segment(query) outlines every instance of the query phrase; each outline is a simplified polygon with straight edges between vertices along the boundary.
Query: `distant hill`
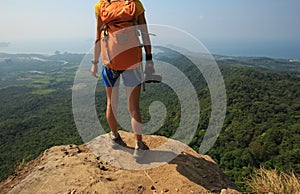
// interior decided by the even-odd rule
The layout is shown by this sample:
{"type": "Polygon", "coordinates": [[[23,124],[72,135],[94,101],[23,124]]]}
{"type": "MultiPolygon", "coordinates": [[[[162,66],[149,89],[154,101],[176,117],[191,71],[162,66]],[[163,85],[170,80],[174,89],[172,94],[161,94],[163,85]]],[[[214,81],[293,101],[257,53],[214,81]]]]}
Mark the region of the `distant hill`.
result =
{"type": "MultiPolygon", "coordinates": [[[[169,56],[172,52],[172,56],[176,55],[182,57],[187,56],[198,59],[200,62],[202,57],[208,56],[212,56],[219,65],[223,65],[235,67],[242,67],[253,68],[262,71],[266,71],[278,73],[284,73],[286,74],[300,76],[300,59],[285,59],[281,58],[259,57],[247,57],[227,56],[205,53],[194,52],[174,45],[169,45],[168,48],[163,49],[169,56]]],[[[162,47],[157,47],[160,48],[162,47]]]]}
{"type": "Polygon", "coordinates": [[[278,73],[287,73],[285,74],[300,76],[300,60],[298,59],[278,59],[263,57],[234,57],[222,56],[214,55],[214,57],[219,65],[226,65],[238,67],[247,67],[257,69],[261,71],[268,71],[278,73]]]}

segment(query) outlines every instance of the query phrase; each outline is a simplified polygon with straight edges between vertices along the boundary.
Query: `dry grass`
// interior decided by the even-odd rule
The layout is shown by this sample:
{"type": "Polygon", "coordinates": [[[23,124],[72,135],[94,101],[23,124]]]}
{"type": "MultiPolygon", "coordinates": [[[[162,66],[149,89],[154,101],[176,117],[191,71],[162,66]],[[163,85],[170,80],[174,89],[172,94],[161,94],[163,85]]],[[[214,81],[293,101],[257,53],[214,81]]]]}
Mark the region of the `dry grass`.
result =
{"type": "Polygon", "coordinates": [[[271,170],[267,170],[262,167],[260,169],[256,169],[254,170],[254,174],[251,178],[251,179],[246,181],[246,184],[251,188],[252,192],[257,193],[265,193],[292,194],[296,194],[300,193],[300,182],[296,175],[292,172],[288,174],[281,171],[275,169],[271,170]]]}

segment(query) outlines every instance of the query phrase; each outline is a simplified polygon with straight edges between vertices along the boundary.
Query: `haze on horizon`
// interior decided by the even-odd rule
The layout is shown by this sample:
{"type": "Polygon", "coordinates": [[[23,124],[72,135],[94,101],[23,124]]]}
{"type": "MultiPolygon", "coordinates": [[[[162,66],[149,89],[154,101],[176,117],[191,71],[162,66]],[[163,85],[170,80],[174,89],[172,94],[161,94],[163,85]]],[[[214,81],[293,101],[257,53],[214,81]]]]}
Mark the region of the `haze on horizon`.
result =
{"type": "MultiPolygon", "coordinates": [[[[191,34],[201,41],[209,50],[223,54],[238,54],[242,51],[246,54],[262,54],[268,55],[268,49],[280,54],[285,55],[284,53],[292,52],[291,56],[300,58],[300,27],[298,19],[300,16],[300,0],[266,0],[262,1],[256,0],[241,1],[235,0],[220,1],[214,0],[207,1],[201,0],[191,0],[184,4],[182,1],[158,0],[141,0],[146,10],[146,16],[149,24],[156,24],[172,26],[183,30],[191,34]]],[[[0,23],[1,27],[0,36],[0,52],[51,52],[57,50],[76,52],[85,52],[92,48],[95,31],[95,18],[93,8],[97,0],[81,1],[63,0],[53,0],[49,1],[43,0],[1,0],[0,5],[0,23]]]]}

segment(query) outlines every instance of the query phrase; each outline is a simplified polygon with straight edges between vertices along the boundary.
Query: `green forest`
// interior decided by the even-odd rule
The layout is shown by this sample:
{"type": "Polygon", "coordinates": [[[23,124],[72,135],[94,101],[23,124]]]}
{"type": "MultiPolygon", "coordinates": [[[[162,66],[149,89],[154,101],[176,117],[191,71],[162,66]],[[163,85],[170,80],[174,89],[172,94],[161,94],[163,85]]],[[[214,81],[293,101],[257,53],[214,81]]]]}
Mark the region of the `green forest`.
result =
{"type": "MultiPolygon", "coordinates": [[[[227,97],[227,110],[224,124],[221,133],[214,146],[207,154],[215,160],[226,175],[243,191],[247,190],[244,183],[246,178],[250,176],[254,168],[264,167],[272,169],[276,167],[288,172],[293,171],[299,175],[300,169],[300,62],[283,59],[279,59],[248,57],[229,57],[216,55],[214,57],[220,68],[225,82],[227,97]]],[[[72,111],[72,88],[75,74],[84,55],[66,53],[49,56],[30,54],[10,54],[0,53],[0,110],[0,181],[4,181],[13,170],[24,163],[34,159],[46,149],[56,145],[77,144],[83,143],[76,128],[72,111]]],[[[211,105],[209,90],[201,73],[189,59],[174,51],[165,49],[154,56],[156,60],[170,63],[185,73],[195,88],[198,96],[201,112],[197,131],[189,145],[197,151],[207,128],[211,111],[211,105]]],[[[152,101],[160,101],[166,106],[167,114],[164,125],[153,134],[172,137],[180,121],[180,105],[177,96],[166,84],[146,84],[147,92],[142,92],[141,101],[141,109],[144,123],[150,119],[148,108],[152,101]]],[[[102,126],[107,129],[107,124],[105,120],[105,92],[100,80],[96,92],[96,100],[97,110],[102,126]]]]}

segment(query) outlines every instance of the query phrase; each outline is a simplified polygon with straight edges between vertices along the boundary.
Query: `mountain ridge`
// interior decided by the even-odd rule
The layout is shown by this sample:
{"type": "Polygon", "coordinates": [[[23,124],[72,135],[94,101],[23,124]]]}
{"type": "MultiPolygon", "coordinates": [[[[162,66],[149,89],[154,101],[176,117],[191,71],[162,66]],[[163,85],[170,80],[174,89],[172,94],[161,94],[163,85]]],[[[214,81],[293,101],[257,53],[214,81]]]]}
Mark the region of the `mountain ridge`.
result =
{"type": "MultiPolygon", "coordinates": [[[[222,131],[216,143],[208,154],[217,162],[225,174],[243,191],[248,191],[243,180],[253,174],[253,169],[262,166],[266,168],[277,168],[287,171],[292,170],[299,174],[299,136],[300,123],[299,72],[300,62],[293,62],[283,59],[228,57],[215,57],[224,78],[228,99],[228,110],[222,131]]],[[[14,55],[0,54],[1,82],[1,93],[0,143],[0,181],[5,180],[12,171],[21,163],[27,162],[35,158],[45,150],[56,145],[83,144],[75,125],[72,110],[72,97],[70,89],[73,85],[74,76],[83,55],[67,53],[50,56],[42,56],[26,54],[14,55]],[[61,60],[67,60],[69,64],[62,64],[61,60]],[[45,74],[35,74],[36,71],[41,71],[45,74]],[[35,59],[40,57],[43,61],[35,59]]],[[[184,60],[182,56],[168,50],[160,55],[154,55],[155,59],[174,64],[186,74],[194,85],[199,96],[199,101],[202,108],[199,129],[189,146],[197,151],[207,128],[210,112],[210,96],[204,79],[193,65],[184,60]]],[[[176,96],[160,84],[149,84],[146,92],[141,95],[141,108],[144,123],[149,120],[148,108],[152,101],[158,100],[165,104],[169,113],[165,123],[159,131],[154,134],[170,137],[174,132],[180,119],[180,109],[176,96]]],[[[96,96],[96,106],[101,124],[107,130],[108,128],[105,118],[105,91],[103,87],[97,87],[96,96]]]]}

